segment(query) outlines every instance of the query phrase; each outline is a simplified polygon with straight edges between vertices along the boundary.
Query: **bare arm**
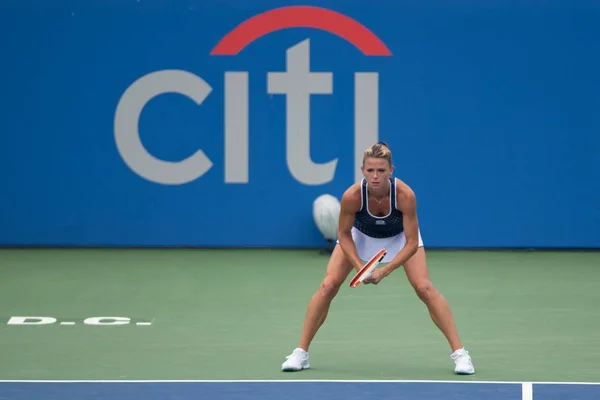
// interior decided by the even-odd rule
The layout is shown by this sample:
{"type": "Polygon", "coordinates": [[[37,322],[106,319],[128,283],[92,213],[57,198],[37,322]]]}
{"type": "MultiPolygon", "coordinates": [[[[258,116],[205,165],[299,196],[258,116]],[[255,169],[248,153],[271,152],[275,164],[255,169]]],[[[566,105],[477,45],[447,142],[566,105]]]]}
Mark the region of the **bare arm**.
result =
{"type": "Polygon", "coordinates": [[[347,258],[354,268],[358,271],[362,268],[362,262],[359,256],[354,242],[351,233],[355,218],[355,213],[359,211],[360,207],[360,197],[357,198],[356,193],[350,188],[342,196],[339,220],[338,236],[339,244],[347,258]]]}
{"type": "Polygon", "coordinates": [[[406,240],[406,244],[400,252],[384,267],[385,275],[387,275],[397,268],[404,265],[418,250],[419,238],[419,227],[416,206],[416,198],[414,192],[408,188],[404,188],[402,193],[398,193],[398,208],[403,214],[403,223],[406,240]]]}

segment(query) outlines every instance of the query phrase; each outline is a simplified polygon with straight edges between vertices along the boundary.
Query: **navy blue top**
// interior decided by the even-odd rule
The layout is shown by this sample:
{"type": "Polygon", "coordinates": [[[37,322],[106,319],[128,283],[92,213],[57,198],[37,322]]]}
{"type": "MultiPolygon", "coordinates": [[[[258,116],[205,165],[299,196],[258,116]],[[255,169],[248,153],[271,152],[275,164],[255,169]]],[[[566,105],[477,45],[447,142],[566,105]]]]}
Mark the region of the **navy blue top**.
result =
{"type": "Polygon", "coordinates": [[[373,216],[369,211],[368,206],[367,181],[363,178],[361,182],[361,209],[355,215],[354,227],[368,236],[376,238],[385,238],[397,235],[403,232],[403,214],[396,207],[396,183],[395,178],[390,178],[390,213],[382,217],[373,216]]]}

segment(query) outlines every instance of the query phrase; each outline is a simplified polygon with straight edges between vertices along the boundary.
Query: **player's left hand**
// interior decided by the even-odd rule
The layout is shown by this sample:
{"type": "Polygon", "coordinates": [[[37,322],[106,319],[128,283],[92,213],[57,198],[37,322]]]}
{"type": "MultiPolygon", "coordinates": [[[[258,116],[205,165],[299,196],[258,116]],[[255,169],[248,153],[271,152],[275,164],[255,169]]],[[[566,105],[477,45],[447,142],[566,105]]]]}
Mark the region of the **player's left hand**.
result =
{"type": "Polygon", "coordinates": [[[371,272],[368,277],[366,277],[363,281],[364,284],[372,284],[376,285],[380,283],[382,279],[386,277],[387,275],[387,271],[383,268],[377,268],[371,272]]]}

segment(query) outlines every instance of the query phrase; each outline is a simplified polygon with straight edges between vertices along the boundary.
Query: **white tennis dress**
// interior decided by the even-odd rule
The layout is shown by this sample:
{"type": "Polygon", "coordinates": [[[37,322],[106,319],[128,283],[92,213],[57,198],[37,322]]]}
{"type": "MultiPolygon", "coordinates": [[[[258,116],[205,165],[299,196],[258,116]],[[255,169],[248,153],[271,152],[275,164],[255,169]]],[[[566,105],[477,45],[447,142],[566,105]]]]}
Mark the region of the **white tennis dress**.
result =
{"type": "MultiPolygon", "coordinates": [[[[396,178],[390,178],[390,193],[389,197],[390,205],[390,212],[385,216],[380,217],[372,215],[369,211],[368,206],[367,183],[364,178],[361,182],[361,209],[356,213],[354,225],[351,230],[351,233],[359,256],[363,261],[367,261],[381,249],[386,249],[387,253],[381,263],[390,262],[402,249],[406,244],[406,238],[403,225],[403,214],[397,209],[396,194],[396,178]]],[[[419,248],[424,246],[420,231],[419,229],[419,248]]]]}

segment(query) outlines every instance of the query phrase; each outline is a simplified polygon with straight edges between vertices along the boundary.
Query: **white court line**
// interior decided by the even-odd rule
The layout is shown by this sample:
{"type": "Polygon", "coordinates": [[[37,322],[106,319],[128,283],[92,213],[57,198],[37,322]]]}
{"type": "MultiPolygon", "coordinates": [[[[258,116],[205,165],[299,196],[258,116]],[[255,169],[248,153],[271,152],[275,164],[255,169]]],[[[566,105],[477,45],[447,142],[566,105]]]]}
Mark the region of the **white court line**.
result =
{"type": "Polygon", "coordinates": [[[533,388],[532,383],[527,382],[522,384],[522,400],[533,400],[533,388]]]}
{"type": "Polygon", "coordinates": [[[522,387],[536,385],[600,385],[600,382],[531,382],[509,381],[482,381],[438,380],[330,380],[326,379],[320,380],[302,380],[297,380],[0,380],[0,383],[385,383],[389,384],[408,383],[421,383],[470,384],[491,384],[514,385],[521,385],[522,387]]]}

